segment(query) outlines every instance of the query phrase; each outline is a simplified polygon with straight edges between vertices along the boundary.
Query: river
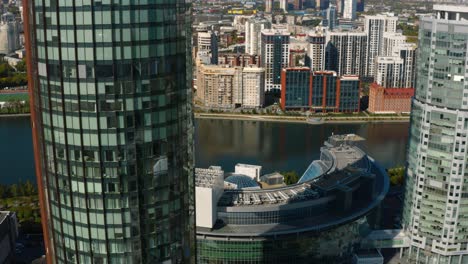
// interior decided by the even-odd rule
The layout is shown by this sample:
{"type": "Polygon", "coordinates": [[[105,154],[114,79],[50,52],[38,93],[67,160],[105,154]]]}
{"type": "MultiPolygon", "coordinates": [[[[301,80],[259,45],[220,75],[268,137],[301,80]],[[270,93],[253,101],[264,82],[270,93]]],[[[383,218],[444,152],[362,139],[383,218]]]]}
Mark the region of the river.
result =
{"type": "MultiPolygon", "coordinates": [[[[295,171],[301,174],[305,170],[312,160],[319,158],[319,152],[324,140],[331,134],[354,133],[367,139],[365,146],[367,152],[385,167],[404,165],[405,161],[409,123],[399,123],[325,124],[319,125],[229,120],[213,120],[201,119],[196,121],[195,133],[196,167],[207,167],[211,165],[222,165],[225,171],[232,171],[236,163],[258,164],[263,166],[263,174],[275,171],[295,171]]],[[[15,117],[13,118],[0,118],[0,184],[7,184],[16,183],[20,181],[35,180],[34,173],[31,132],[29,117],[15,117]]]]}

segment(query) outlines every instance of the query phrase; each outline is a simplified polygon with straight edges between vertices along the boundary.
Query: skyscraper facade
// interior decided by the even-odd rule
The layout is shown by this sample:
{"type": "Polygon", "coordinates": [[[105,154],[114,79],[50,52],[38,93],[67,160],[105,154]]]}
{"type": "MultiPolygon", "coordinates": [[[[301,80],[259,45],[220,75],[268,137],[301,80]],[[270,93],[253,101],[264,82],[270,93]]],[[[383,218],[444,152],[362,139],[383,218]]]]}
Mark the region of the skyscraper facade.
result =
{"type": "Polygon", "coordinates": [[[271,22],[263,16],[255,16],[245,21],[245,53],[252,55],[261,55],[261,32],[263,29],[267,29],[271,28],[271,22]]]}
{"type": "Polygon", "coordinates": [[[194,263],[194,196],[191,94],[191,61],[187,53],[190,49],[190,5],[181,0],[158,2],[145,0],[116,2],[111,0],[49,1],[24,0],[31,106],[31,114],[36,168],[47,259],[47,263],[194,263]]]}
{"type": "Polygon", "coordinates": [[[289,65],[290,51],[289,47],[290,39],[290,34],[288,30],[272,29],[262,30],[261,45],[261,66],[265,68],[265,92],[279,92],[281,88],[281,69],[286,67],[289,65]]]}
{"type": "Polygon", "coordinates": [[[326,45],[325,65],[325,69],[338,72],[338,76],[347,75],[357,75],[361,76],[365,75],[365,72],[368,61],[366,48],[368,41],[368,37],[365,32],[357,31],[329,31],[327,35],[328,41],[326,45]]]}
{"type": "Polygon", "coordinates": [[[355,20],[356,18],[356,13],[357,1],[355,0],[346,0],[344,1],[343,18],[351,20],[355,20]]]}
{"type": "Polygon", "coordinates": [[[312,71],[320,71],[325,69],[325,57],[326,37],[326,33],[324,28],[316,28],[315,30],[311,30],[308,34],[308,47],[306,57],[306,65],[310,67],[312,71]]]}
{"type": "Polygon", "coordinates": [[[404,208],[403,213],[403,227],[411,240],[411,246],[403,254],[409,263],[468,263],[468,198],[467,162],[468,110],[468,97],[466,92],[468,88],[467,46],[468,40],[468,6],[434,5],[435,16],[421,17],[420,24],[416,89],[413,104],[408,155],[408,161],[404,208]]]}

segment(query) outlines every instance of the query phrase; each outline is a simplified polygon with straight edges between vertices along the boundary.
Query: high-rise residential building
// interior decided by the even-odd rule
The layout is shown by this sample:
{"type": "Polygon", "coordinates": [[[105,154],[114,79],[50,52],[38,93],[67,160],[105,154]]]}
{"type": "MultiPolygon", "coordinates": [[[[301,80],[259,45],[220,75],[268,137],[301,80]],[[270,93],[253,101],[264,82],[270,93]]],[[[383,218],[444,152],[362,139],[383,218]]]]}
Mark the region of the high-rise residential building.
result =
{"type": "Polygon", "coordinates": [[[324,10],[328,8],[330,3],[330,0],[314,0],[315,2],[315,8],[320,10],[324,10]]]}
{"type": "Polygon", "coordinates": [[[193,150],[193,116],[192,111],[190,38],[191,32],[191,5],[182,0],[161,5],[151,1],[121,1],[118,5],[109,0],[95,1],[29,1],[24,1],[25,15],[26,42],[35,161],[47,262],[56,264],[65,263],[191,263],[195,261],[193,150]]]}
{"type": "Polygon", "coordinates": [[[381,86],[385,88],[397,88],[397,87],[401,88],[401,78],[404,61],[399,57],[389,57],[377,56],[375,64],[376,69],[374,75],[374,82],[381,86]]]}
{"type": "Polygon", "coordinates": [[[396,32],[396,26],[398,21],[398,17],[391,16],[384,14],[386,15],[365,16],[364,23],[364,27],[365,31],[368,35],[367,45],[366,49],[367,53],[366,57],[367,57],[366,69],[363,76],[370,77],[374,76],[375,66],[375,58],[380,55],[380,50],[382,47],[383,36],[386,31],[392,33],[396,32]]]}
{"type": "Polygon", "coordinates": [[[344,0],[343,18],[345,19],[354,20],[356,19],[356,12],[357,4],[357,0],[344,0]]]}
{"type": "Polygon", "coordinates": [[[416,44],[412,43],[405,43],[396,45],[394,49],[394,53],[403,60],[403,65],[401,73],[400,87],[406,88],[410,87],[414,88],[415,86],[416,59],[416,54],[417,48],[416,44]]]}
{"type": "Polygon", "coordinates": [[[367,58],[367,50],[366,50],[368,38],[367,34],[365,32],[357,31],[332,31],[327,34],[328,41],[326,46],[325,69],[337,72],[338,76],[347,75],[357,75],[361,76],[365,75],[365,71],[368,59],[367,58]]]}
{"type": "Polygon", "coordinates": [[[272,13],[273,8],[274,4],[274,0],[265,0],[265,13],[272,13]]]}
{"type": "Polygon", "coordinates": [[[261,31],[264,29],[271,29],[271,22],[262,16],[254,16],[246,21],[245,26],[245,53],[252,55],[261,55],[261,31]]]}
{"type": "Polygon", "coordinates": [[[209,53],[210,55],[210,63],[216,65],[218,62],[218,38],[215,32],[213,31],[210,31],[206,32],[198,32],[197,46],[199,52],[203,52],[205,51],[209,53]]]}
{"type": "Polygon", "coordinates": [[[401,252],[408,263],[468,263],[468,200],[467,161],[468,123],[468,83],[467,51],[468,33],[468,7],[464,5],[453,6],[447,5],[434,5],[433,9],[435,13],[433,16],[424,16],[420,18],[419,44],[417,55],[416,91],[413,103],[409,143],[403,219],[403,228],[411,240],[410,247],[401,252]]]}
{"type": "Polygon", "coordinates": [[[308,48],[306,58],[306,65],[311,68],[312,71],[320,71],[325,69],[325,57],[326,37],[326,33],[324,28],[316,28],[308,33],[308,48]]]}
{"type": "Polygon", "coordinates": [[[282,0],[278,1],[280,2],[280,9],[284,11],[285,12],[289,11],[288,10],[288,0],[282,0]]]}
{"type": "Polygon", "coordinates": [[[407,37],[402,34],[403,33],[389,32],[384,32],[383,34],[383,38],[381,44],[379,56],[399,56],[397,50],[394,48],[398,46],[398,45],[406,43],[407,37]]]}
{"type": "Polygon", "coordinates": [[[200,65],[197,80],[197,94],[196,98],[203,106],[211,108],[233,108],[238,106],[242,106],[248,108],[255,108],[263,106],[264,100],[264,69],[257,67],[230,67],[211,65],[200,65]]]}
{"type": "Polygon", "coordinates": [[[261,66],[265,68],[265,92],[279,92],[281,88],[281,69],[289,66],[290,50],[289,52],[290,35],[289,31],[285,29],[266,29],[261,32],[262,36],[261,39],[261,66]]]}
{"type": "Polygon", "coordinates": [[[7,55],[11,53],[20,48],[20,27],[15,17],[12,13],[6,13],[1,16],[0,27],[0,54],[4,54],[7,55]]]}

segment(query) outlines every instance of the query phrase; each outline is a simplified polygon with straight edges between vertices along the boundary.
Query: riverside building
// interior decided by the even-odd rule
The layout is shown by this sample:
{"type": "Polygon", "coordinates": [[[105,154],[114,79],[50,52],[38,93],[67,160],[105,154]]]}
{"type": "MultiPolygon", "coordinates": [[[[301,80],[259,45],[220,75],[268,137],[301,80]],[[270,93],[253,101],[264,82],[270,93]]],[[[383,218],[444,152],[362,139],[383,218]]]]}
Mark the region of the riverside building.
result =
{"type": "Polygon", "coordinates": [[[468,40],[468,7],[464,5],[437,5],[433,8],[435,15],[421,18],[420,23],[416,91],[413,101],[408,156],[405,197],[403,215],[403,228],[411,240],[410,247],[403,251],[403,257],[410,263],[468,263],[468,198],[467,168],[468,116],[468,99],[466,91],[468,90],[467,44],[468,40]]]}
{"type": "Polygon", "coordinates": [[[384,170],[358,147],[362,139],[355,135],[336,135],[330,137],[321,149],[320,159],[313,161],[296,184],[286,186],[283,181],[283,176],[278,173],[261,175],[261,166],[237,164],[234,173],[226,173],[221,167],[213,166],[207,169],[196,169],[197,235],[197,263],[345,263],[351,260],[355,249],[375,224],[374,214],[388,190],[389,180],[384,170]]]}
{"type": "Polygon", "coordinates": [[[156,263],[195,263],[193,151],[193,132],[190,53],[191,5],[182,0],[176,0],[161,4],[150,1],[121,1],[117,4],[109,0],[95,1],[42,1],[24,0],[28,70],[34,151],[47,263],[143,264],[156,263]]]}
{"type": "Polygon", "coordinates": [[[360,104],[360,81],[358,76],[344,76],[338,77],[336,72],[328,71],[319,71],[311,72],[309,67],[291,67],[282,70],[282,76],[281,103],[280,105],[283,110],[290,109],[310,109],[316,112],[358,112],[360,104]]]}

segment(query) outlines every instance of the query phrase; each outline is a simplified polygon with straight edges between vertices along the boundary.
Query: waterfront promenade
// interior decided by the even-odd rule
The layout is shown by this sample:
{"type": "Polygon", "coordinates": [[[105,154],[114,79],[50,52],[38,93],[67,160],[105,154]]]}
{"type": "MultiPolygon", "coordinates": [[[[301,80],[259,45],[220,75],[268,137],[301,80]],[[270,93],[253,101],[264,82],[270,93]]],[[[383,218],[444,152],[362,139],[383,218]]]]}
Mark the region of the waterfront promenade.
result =
{"type": "Polygon", "coordinates": [[[339,116],[340,115],[335,116],[329,115],[320,117],[316,116],[307,118],[306,116],[290,116],[247,114],[214,113],[195,113],[195,118],[204,119],[240,120],[249,121],[274,122],[305,123],[313,124],[334,123],[402,123],[409,122],[409,116],[387,115],[376,115],[378,116],[367,115],[351,116],[353,115],[339,116]],[[315,121],[310,122],[308,119],[315,119],[315,121]],[[318,117],[321,120],[317,120],[318,117]]]}

